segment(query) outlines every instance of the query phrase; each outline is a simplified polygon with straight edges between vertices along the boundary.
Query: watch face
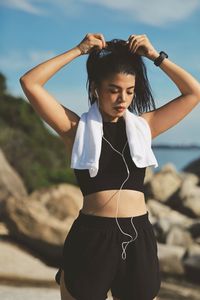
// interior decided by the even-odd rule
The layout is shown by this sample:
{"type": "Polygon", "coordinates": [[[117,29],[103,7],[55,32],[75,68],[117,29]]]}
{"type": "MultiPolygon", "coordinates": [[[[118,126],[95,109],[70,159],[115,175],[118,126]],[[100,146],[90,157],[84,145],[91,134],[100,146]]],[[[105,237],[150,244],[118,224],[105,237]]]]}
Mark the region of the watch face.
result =
{"type": "Polygon", "coordinates": [[[166,53],[163,51],[162,51],[159,53],[163,55],[162,56],[167,58],[168,57],[167,53],[166,53]]]}
{"type": "Polygon", "coordinates": [[[166,54],[164,51],[161,51],[159,57],[158,57],[154,60],[154,64],[157,66],[159,66],[163,60],[164,58],[168,58],[167,52],[166,54]]]}

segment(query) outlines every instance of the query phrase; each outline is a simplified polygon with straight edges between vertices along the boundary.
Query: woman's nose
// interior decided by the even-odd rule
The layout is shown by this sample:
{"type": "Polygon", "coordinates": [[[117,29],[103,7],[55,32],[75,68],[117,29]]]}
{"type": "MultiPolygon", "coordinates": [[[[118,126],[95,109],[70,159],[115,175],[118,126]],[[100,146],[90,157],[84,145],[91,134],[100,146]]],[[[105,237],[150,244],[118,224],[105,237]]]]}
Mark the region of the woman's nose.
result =
{"type": "Polygon", "coordinates": [[[125,92],[121,92],[119,96],[119,98],[121,101],[125,101],[126,99],[126,93],[125,92]]]}

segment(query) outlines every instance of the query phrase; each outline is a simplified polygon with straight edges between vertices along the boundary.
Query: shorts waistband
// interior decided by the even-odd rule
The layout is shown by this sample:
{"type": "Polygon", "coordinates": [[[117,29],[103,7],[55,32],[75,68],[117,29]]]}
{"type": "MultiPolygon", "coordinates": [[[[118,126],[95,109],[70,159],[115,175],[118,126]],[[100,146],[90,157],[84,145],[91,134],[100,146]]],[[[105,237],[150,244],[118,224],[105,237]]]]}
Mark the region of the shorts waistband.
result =
{"type": "MultiPolygon", "coordinates": [[[[94,226],[101,227],[107,227],[107,225],[110,229],[112,227],[116,228],[116,217],[99,216],[87,214],[83,213],[80,209],[78,217],[75,220],[76,224],[80,222],[81,224],[94,226]]],[[[128,217],[117,217],[118,222],[122,225],[126,225],[130,224],[132,217],[132,221],[134,224],[143,225],[148,224],[149,226],[149,212],[147,211],[146,213],[138,216],[128,217]]]]}

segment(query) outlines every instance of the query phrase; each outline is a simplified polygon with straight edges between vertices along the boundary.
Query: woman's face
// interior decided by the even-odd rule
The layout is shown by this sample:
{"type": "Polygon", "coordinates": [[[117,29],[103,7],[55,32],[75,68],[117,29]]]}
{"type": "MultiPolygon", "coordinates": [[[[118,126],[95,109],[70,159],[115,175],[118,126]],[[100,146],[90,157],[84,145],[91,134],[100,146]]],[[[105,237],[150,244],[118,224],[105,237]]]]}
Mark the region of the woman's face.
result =
{"type": "Polygon", "coordinates": [[[99,104],[99,109],[102,115],[103,121],[112,122],[117,122],[118,118],[123,116],[125,109],[129,107],[133,99],[134,95],[135,80],[135,76],[131,74],[118,73],[113,75],[107,79],[103,80],[100,85],[96,89],[99,97],[98,98],[97,104],[99,104]]]}

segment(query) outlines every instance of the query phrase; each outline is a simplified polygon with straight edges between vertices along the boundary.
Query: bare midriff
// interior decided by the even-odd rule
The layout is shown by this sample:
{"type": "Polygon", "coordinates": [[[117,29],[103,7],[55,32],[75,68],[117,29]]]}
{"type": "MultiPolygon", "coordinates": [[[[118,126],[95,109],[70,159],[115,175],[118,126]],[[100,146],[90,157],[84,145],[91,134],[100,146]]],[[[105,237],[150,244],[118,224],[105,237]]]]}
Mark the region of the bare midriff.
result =
{"type": "Polygon", "coordinates": [[[120,190],[106,190],[87,195],[83,199],[83,206],[81,210],[83,213],[92,215],[110,217],[115,217],[117,212],[117,217],[129,217],[142,215],[146,213],[147,209],[145,201],[145,197],[143,192],[134,190],[125,190],[118,191],[120,190]],[[117,210],[117,203],[118,201],[118,213],[117,210]],[[117,202],[118,197],[119,199],[117,202]]]}

